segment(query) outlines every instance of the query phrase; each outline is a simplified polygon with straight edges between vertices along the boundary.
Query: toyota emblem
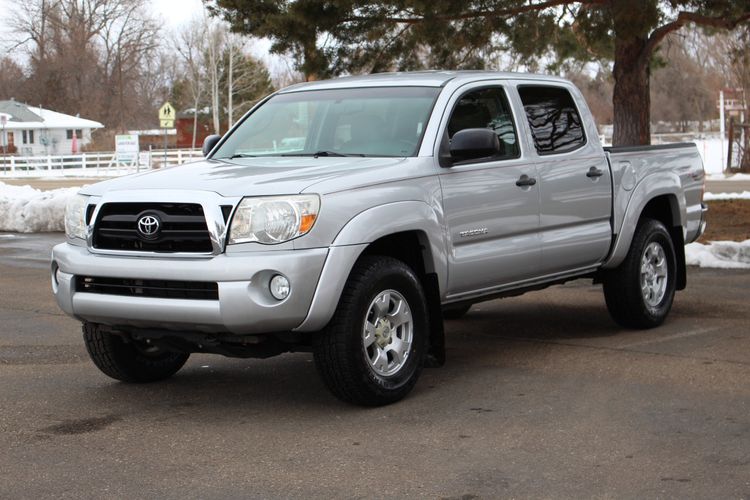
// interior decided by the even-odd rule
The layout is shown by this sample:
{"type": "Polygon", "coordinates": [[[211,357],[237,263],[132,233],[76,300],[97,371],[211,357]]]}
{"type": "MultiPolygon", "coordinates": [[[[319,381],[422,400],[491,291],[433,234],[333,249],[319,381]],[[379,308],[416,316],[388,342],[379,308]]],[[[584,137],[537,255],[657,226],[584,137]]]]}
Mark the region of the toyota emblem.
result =
{"type": "Polygon", "coordinates": [[[137,224],[137,230],[140,236],[146,239],[153,239],[157,237],[161,226],[161,222],[156,216],[150,215],[144,215],[138,219],[137,224]]]}

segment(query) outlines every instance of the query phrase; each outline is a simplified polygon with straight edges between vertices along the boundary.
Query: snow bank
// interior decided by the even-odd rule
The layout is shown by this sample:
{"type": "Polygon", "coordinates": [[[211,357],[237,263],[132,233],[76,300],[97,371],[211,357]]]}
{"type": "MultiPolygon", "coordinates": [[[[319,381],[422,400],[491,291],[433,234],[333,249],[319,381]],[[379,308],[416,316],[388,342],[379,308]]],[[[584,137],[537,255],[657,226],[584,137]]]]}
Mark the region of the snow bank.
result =
{"type": "Polygon", "coordinates": [[[685,248],[687,265],[692,265],[709,268],[740,269],[750,269],[750,239],[743,242],[722,241],[712,242],[706,245],[699,243],[689,243],[685,248]]]}
{"type": "Polygon", "coordinates": [[[706,175],[709,180],[732,181],[746,181],[750,180],[750,174],[738,173],[726,175],[723,173],[709,173],[707,169],[706,170],[707,174],[706,175]]]}
{"type": "Polygon", "coordinates": [[[704,193],[703,201],[722,200],[732,200],[737,199],[746,200],[750,200],[750,191],[744,191],[740,193],[738,192],[712,193],[704,193]]]}
{"type": "Polygon", "coordinates": [[[9,231],[25,233],[55,231],[64,231],[64,212],[68,199],[78,191],[81,187],[64,188],[47,191],[38,190],[28,186],[13,186],[0,182],[0,231],[9,231]]]}

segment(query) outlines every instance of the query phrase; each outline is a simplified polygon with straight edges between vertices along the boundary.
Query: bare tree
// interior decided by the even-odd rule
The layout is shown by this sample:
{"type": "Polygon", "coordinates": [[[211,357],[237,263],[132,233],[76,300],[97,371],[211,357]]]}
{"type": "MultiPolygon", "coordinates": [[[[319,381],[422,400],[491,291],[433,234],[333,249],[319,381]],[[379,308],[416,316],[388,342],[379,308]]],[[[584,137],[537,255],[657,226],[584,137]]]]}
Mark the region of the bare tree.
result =
{"type": "Polygon", "coordinates": [[[145,0],[17,0],[18,16],[11,22],[16,36],[16,47],[23,47],[29,55],[29,75],[25,87],[26,98],[33,102],[72,114],[81,113],[123,130],[128,123],[138,122],[144,110],[137,107],[138,97],[133,82],[138,81],[157,54],[159,42],[155,23],[145,13],[145,0]]]}
{"type": "Polygon", "coordinates": [[[227,92],[227,127],[231,128],[234,123],[234,116],[242,114],[263,97],[273,91],[268,71],[264,64],[250,55],[246,40],[235,34],[230,34],[227,41],[226,56],[227,61],[224,76],[227,92]]]}
{"type": "Polygon", "coordinates": [[[4,100],[13,98],[17,99],[22,95],[25,76],[21,67],[9,57],[4,57],[0,59],[0,100],[4,100]]]}
{"type": "Polygon", "coordinates": [[[182,67],[181,71],[186,80],[186,84],[193,108],[192,148],[196,147],[199,108],[206,89],[206,64],[207,46],[206,39],[207,27],[205,18],[195,18],[179,30],[173,42],[175,49],[180,56],[182,67]]]}
{"type": "Polygon", "coordinates": [[[222,22],[212,18],[206,21],[207,26],[206,35],[207,46],[206,49],[206,65],[210,90],[212,117],[214,133],[221,134],[220,119],[221,112],[220,101],[220,77],[223,54],[223,48],[227,37],[228,29],[222,22]]]}

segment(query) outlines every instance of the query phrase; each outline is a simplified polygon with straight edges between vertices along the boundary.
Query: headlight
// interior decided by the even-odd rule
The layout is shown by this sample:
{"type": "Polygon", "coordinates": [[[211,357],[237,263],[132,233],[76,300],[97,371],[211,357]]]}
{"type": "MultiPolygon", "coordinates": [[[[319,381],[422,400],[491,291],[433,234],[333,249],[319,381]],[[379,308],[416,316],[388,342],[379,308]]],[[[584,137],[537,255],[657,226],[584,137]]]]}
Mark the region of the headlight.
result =
{"type": "Polygon", "coordinates": [[[67,202],[65,213],[65,230],[68,237],[86,239],[86,209],[89,197],[84,195],[76,194],[67,202]]]}
{"type": "Polygon", "coordinates": [[[310,231],[318,216],[321,201],[317,195],[298,195],[296,196],[244,198],[235,211],[230,228],[229,239],[229,244],[252,242],[258,242],[264,244],[275,244],[282,243],[303,235],[310,231]]]}

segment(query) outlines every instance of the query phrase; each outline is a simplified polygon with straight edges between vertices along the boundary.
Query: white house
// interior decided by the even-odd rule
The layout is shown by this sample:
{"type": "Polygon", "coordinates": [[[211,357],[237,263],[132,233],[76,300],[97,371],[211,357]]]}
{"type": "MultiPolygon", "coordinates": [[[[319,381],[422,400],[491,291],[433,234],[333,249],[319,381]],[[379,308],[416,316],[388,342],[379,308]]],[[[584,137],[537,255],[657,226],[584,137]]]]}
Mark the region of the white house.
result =
{"type": "Polygon", "coordinates": [[[78,151],[91,141],[91,134],[92,130],[105,127],[102,123],[49,110],[39,107],[30,106],[16,101],[0,101],[0,151],[15,150],[20,155],[71,154],[73,150],[74,135],[78,151]]]}

